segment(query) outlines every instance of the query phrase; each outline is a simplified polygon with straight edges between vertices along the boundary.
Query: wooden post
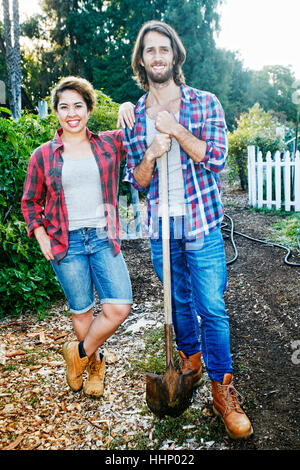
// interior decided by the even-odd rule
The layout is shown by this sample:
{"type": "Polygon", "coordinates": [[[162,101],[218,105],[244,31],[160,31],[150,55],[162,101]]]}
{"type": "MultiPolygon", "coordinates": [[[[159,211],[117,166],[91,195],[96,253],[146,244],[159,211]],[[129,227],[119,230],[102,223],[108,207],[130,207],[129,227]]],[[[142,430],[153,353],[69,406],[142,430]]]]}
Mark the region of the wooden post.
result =
{"type": "Polygon", "coordinates": [[[48,105],[47,101],[38,101],[38,111],[39,117],[40,119],[45,118],[48,116],[48,105]]]}
{"type": "Polygon", "coordinates": [[[255,146],[248,146],[248,189],[249,205],[253,207],[256,203],[256,181],[255,160],[255,146]]]}
{"type": "Polygon", "coordinates": [[[2,105],[6,104],[6,89],[5,84],[1,79],[0,82],[0,104],[2,105]]]}
{"type": "Polygon", "coordinates": [[[284,163],[285,161],[284,170],[284,191],[285,207],[285,211],[290,211],[291,205],[291,173],[290,169],[291,167],[290,152],[286,150],[285,154],[284,163]]]}
{"type": "Polygon", "coordinates": [[[262,152],[259,152],[257,158],[257,204],[256,204],[258,208],[262,208],[263,204],[263,183],[264,185],[263,176],[263,168],[264,164],[263,163],[262,152]]]}
{"type": "Polygon", "coordinates": [[[280,210],[281,208],[281,163],[280,152],[276,150],[275,157],[275,198],[276,210],[280,210]]]}
{"type": "Polygon", "coordinates": [[[266,193],[267,191],[266,197],[267,207],[268,209],[272,209],[272,161],[271,152],[269,151],[266,156],[266,178],[267,188],[266,193]]]}

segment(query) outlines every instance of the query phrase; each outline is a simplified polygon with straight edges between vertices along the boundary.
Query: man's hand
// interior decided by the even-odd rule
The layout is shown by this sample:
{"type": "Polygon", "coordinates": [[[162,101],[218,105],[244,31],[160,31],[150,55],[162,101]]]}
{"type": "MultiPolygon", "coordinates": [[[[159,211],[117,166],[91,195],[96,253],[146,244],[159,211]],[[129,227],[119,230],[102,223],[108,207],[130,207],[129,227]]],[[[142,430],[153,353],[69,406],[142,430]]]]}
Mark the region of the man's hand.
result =
{"type": "Polygon", "coordinates": [[[167,111],[161,111],[157,114],[156,121],[156,129],[164,133],[168,134],[170,138],[174,137],[177,141],[182,149],[186,152],[189,157],[196,162],[202,161],[205,157],[207,144],[203,141],[195,136],[187,129],[179,123],[176,120],[173,115],[167,111]]]}
{"type": "Polygon", "coordinates": [[[134,177],[138,184],[144,187],[148,187],[150,185],[155,165],[156,159],[161,157],[164,154],[170,150],[171,143],[171,139],[168,134],[159,133],[155,137],[152,143],[148,148],[144,155],[142,160],[135,168],[133,173],[134,177]]]}
{"type": "Polygon", "coordinates": [[[52,255],[51,248],[50,239],[45,230],[44,227],[39,227],[34,230],[34,234],[40,246],[40,248],[43,254],[48,261],[53,260],[54,260],[53,253],[52,255]]]}
{"type": "Polygon", "coordinates": [[[171,139],[169,135],[164,133],[160,133],[155,135],[155,137],[151,145],[148,149],[145,155],[147,159],[154,160],[160,157],[165,153],[169,151],[171,146],[171,139]]]}
{"type": "Polygon", "coordinates": [[[176,133],[176,131],[178,127],[178,123],[172,114],[167,111],[161,111],[157,114],[155,124],[157,130],[163,133],[168,134],[172,137],[174,137],[176,133]]]}

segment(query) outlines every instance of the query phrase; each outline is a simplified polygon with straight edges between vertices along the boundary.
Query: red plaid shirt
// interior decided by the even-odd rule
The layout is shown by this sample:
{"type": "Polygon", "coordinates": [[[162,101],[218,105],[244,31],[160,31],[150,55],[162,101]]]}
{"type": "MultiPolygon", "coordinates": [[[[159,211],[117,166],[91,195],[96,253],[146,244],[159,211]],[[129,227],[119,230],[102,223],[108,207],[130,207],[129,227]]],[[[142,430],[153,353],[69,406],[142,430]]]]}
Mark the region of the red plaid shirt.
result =
{"type": "MultiPolygon", "coordinates": [[[[52,255],[57,263],[65,256],[68,249],[68,217],[62,185],[63,143],[61,139],[62,129],[58,129],[54,138],[41,146],[33,152],[29,162],[26,179],[24,185],[24,191],[21,203],[22,210],[28,229],[28,236],[32,237],[37,227],[44,226],[50,238],[52,255]]],[[[104,208],[107,223],[109,243],[115,256],[120,252],[120,232],[118,204],[117,200],[121,159],[127,155],[123,147],[122,130],[101,132],[97,134],[91,132],[87,129],[88,138],[99,169],[99,174],[101,185],[104,208]]]]}

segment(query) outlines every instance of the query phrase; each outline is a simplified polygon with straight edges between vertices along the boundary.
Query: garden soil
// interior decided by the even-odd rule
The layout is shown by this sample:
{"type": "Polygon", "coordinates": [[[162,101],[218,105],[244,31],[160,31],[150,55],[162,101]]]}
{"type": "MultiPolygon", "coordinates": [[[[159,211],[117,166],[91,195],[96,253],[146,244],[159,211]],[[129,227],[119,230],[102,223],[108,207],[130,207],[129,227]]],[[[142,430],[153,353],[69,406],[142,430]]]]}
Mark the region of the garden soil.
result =
{"type": "MultiPolygon", "coordinates": [[[[104,346],[107,362],[106,390],[101,400],[92,400],[84,396],[82,392],[75,394],[69,390],[65,380],[64,362],[61,353],[61,345],[65,340],[74,338],[70,317],[63,313],[65,308],[64,301],[60,301],[51,308],[48,318],[39,321],[32,315],[16,318],[10,315],[1,322],[1,344],[2,350],[0,408],[1,433],[0,448],[52,450],[57,449],[140,449],[283,450],[298,450],[300,446],[299,425],[300,314],[299,307],[300,268],[284,264],[285,250],[265,245],[234,235],[238,254],[237,260],[228,266],[228,283],[225,299],[231,330],[231,350],[233,357],[235,386],[245,399],[243,406],[253,423],[254,435],[246,441],[233,441],[225,435],[222,424],[218,425],[218,438],[213,431],[218,421],[212,414],[210,382],[205,372],[203,385],[196,391],[192,405],[199,413],[199,427],[196,423],[181,425],[187,437],[180,441],[170,432],[158,435],[158,423],[145,405],[145,382],[141,372],[129,373],[131,363],[143,350],[143,339],[147,330],[163,323],[163,290],[153,271],[148,239],[123,241],[122,249],[132,280],[134,300],[131,316],[104,346]],[[200,439],[201,415],[209,426],[200,439]]],[[[246,193],[227,185],[226,174],[223,178],[223,198],[226,214],[233,218],[235,230],[258,239],[268,239],[272,233],[272,225],[282,216],[250,211],[246,193]]],[[[224,230],[224,237],[227,261],[235,255],[224,230]]],[[[300,262],[294,255],[290,261],[300,262]]],[[[98,304],[95,314],[101,310],[98,304]]]]}

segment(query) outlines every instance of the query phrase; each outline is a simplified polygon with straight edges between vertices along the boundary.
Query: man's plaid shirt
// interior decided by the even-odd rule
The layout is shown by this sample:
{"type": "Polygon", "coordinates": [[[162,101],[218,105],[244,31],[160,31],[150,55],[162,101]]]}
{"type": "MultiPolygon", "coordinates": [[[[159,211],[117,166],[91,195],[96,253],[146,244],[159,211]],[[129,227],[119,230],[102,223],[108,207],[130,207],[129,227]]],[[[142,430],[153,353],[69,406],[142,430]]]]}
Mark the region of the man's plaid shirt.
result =
{"type": "MultiPolygon", "coordinates": [[[[68,216],[62,187],[63,143],[61,139],[62,129],[58,129],[53,140],[44,144],[33,152],[29,162],[21,204],[22,210],[28,229],[29,237],[33,236],[34,229],[44,226],[50,238],[52,255],[57,263],[65,256],[68,249],[68,216]]],[[[109,243],[115,256],[120,252],[120,231],[118,205],[117,201],[121,158],[126,158],[123,146],[122,131],[107,131],[96,134],[86,130],[90,141],[92,150],[98,166],[105,214],[107,223],[109,243]]]]}
{"type": "MultiPolygon", "coordinates": [[[[186,85],[181,85],[182,98],[180,108],[179,123],[200,139],[206,141],[207,145],[205,158],[199,163],[195,162],[180,148],[185,195],[185,202],[187,215],[185,224],[186,236],[191,239],[198,238],[219,226],[223,218],[223,207],[220,196],[220,185],[218,173],[225,167],[228,151],[227,128],[223,109],[217,98],[211,93],[197,90],[186,85]]],[[[148,93],[140,98],[135,108],[135,115],[136,119],[134,128],[130,130],[127,126],[124,132],[124,147],[127,152],[127,161],[124,171],[124,180],[132,183],[135,188],[141,191],[148,191],[147,198],[147,213],[146,230],[151,238],[158,238],[158,202],[159,197],[158,184],[158,170],[156,164],[149,188],[145,188],[139,185],[134,177],[133,172],[142,159],[147,149],[146,136],[146,110],[145,106],[148,93]]]]}

